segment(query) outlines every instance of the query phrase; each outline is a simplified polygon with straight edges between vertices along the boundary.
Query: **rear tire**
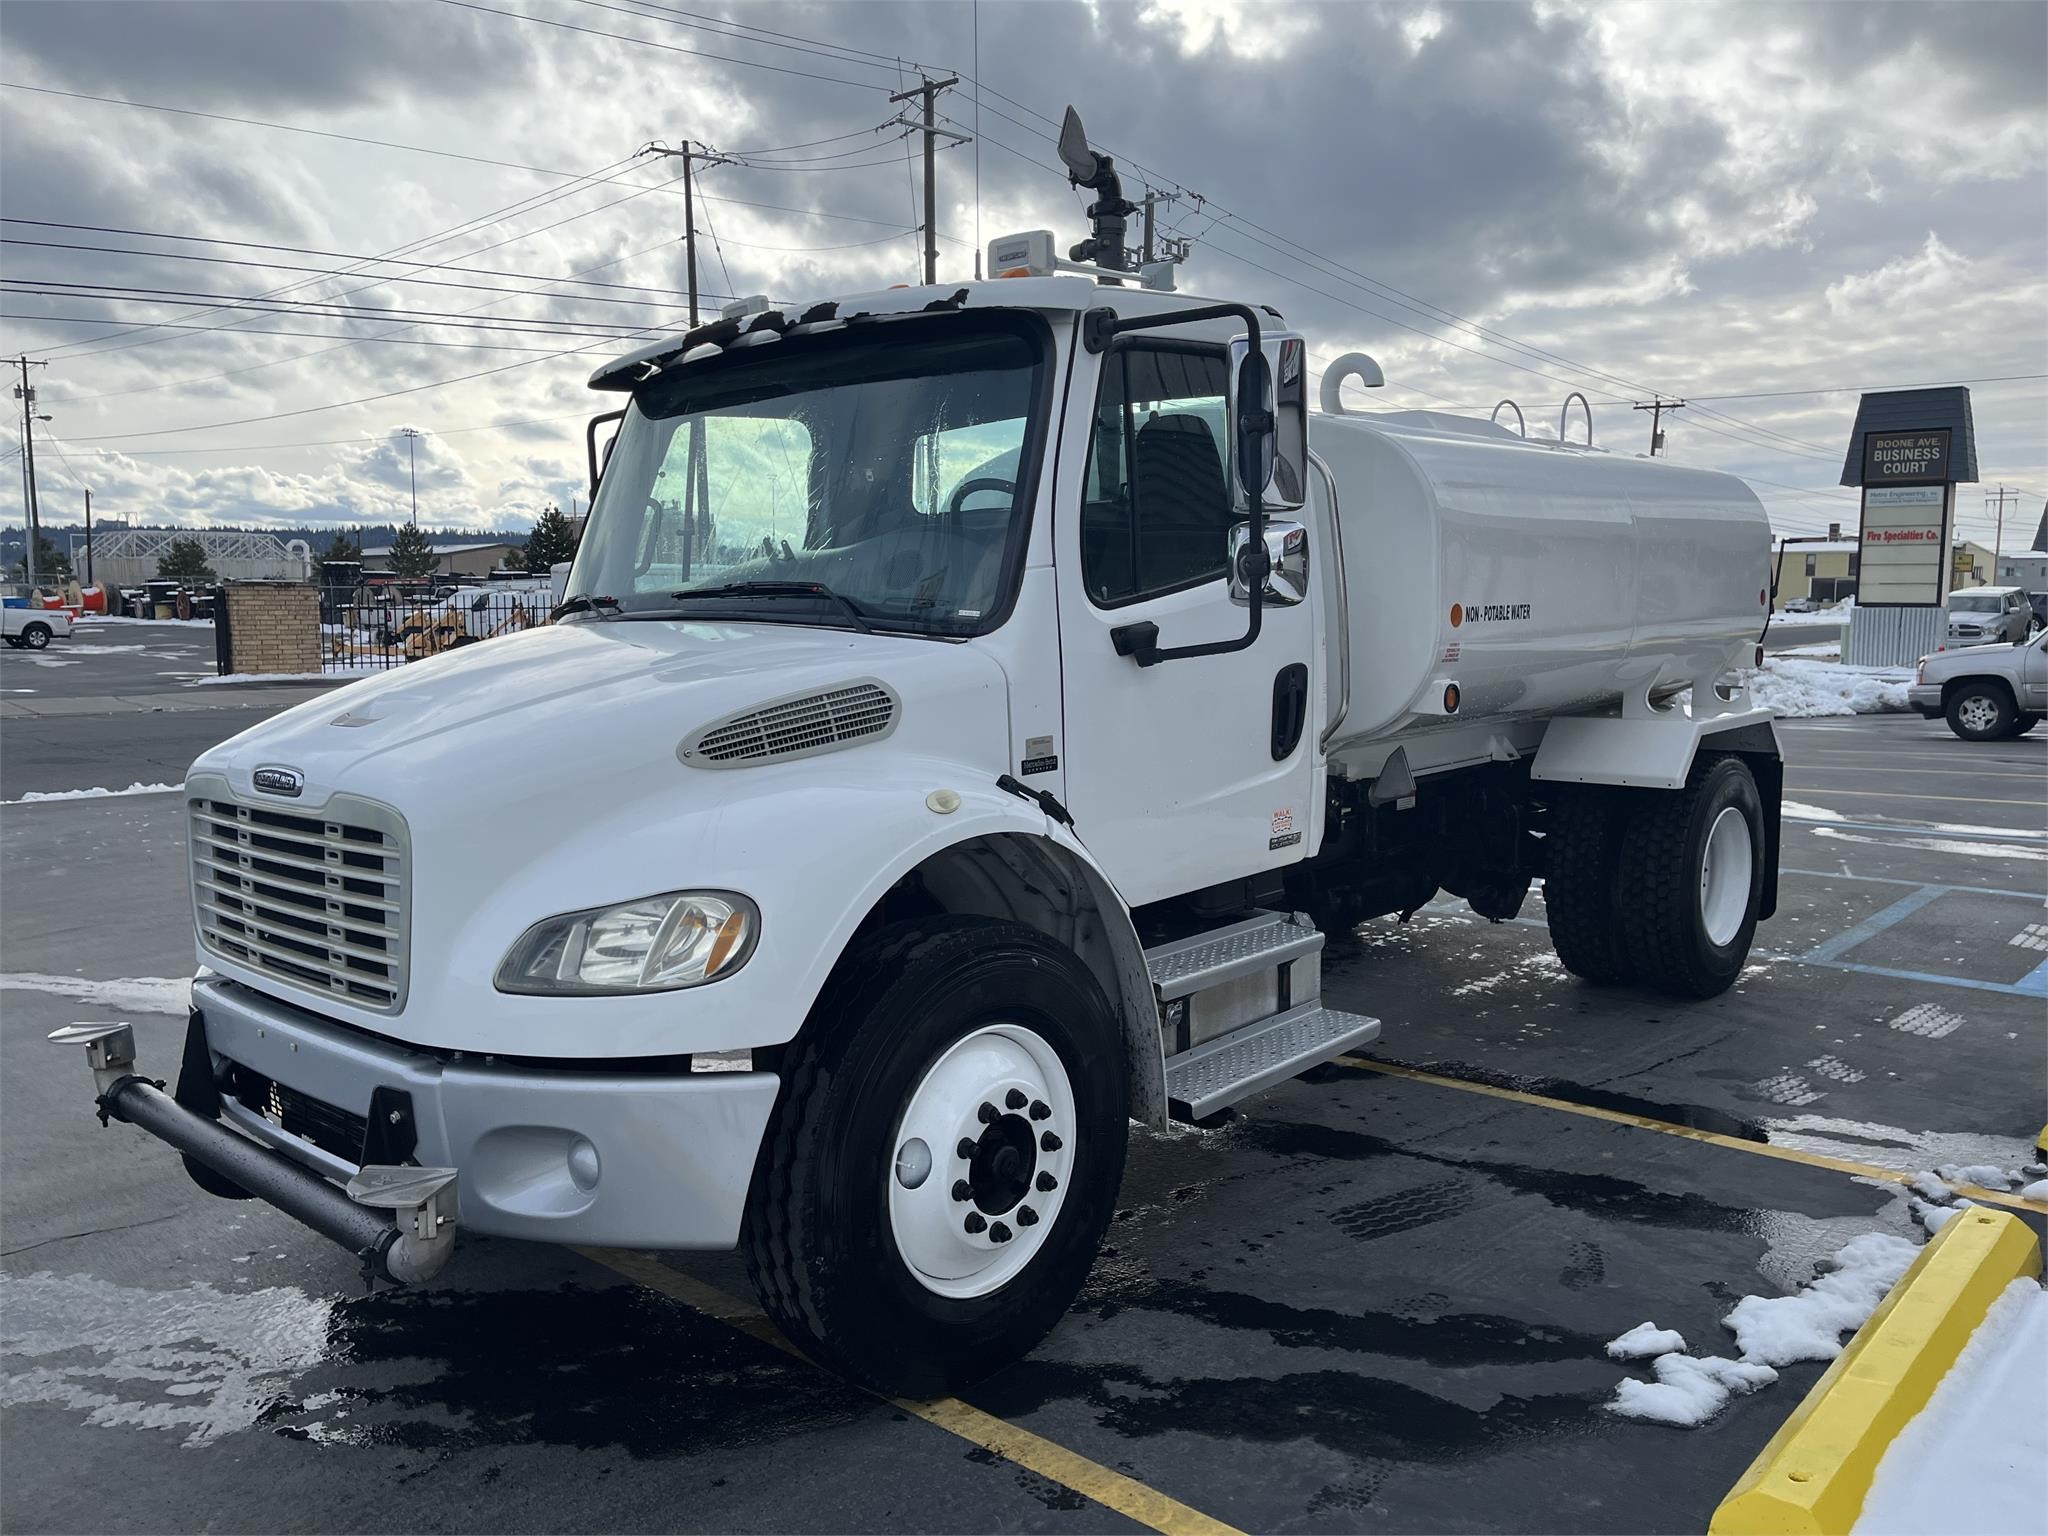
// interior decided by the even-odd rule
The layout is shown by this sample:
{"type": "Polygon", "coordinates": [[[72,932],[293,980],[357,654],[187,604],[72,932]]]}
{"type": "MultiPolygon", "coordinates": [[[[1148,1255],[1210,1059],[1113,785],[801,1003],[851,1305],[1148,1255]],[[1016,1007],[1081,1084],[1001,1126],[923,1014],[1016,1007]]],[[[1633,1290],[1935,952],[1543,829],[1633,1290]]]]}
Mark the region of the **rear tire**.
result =
{"type": "Polygon", "coordinates": [[[1028,1353],[1061,1318],[1086,1278],[1113,1210],[1123,1171],[1129,1094],[1121,1029],[1090,970],[1066,948],[1020,924],[943,916],[888,927],[843,957],[788,1060],[750,1195],[741,1244],[760,1302],[783,1331],[817,1361],[882,1394],[927,1397],[953,1392],[1028,1353]]]}
{"type": "Polygon", "coordinates": [[[1637,977],[1647,986],[1677,996],[1702,999],[1718,995],[1738,978],[1752,944],[1762,894],[1766,857],[1761,798],[1747,766],[1738,755],[1700,753],[1683,790],[1648,792],[1637,798],[1624,835],[1618,887],[1620,927],[1637,977]]]}
{"type": "Polygon", "coordinates": [[[1952,732],[1961,739],[1972,741],[1998,740],[2016,734],[2017,712],[2010,694],[1996,684],[1984,682],[1965,683],[1950,696],[1945,709],[1946,718],[1952,732]]]}
{"type": "Polygon", "coordinates": [[[31,649],[40,650],[48,646],[53,633],[49,625],[39,622],[33,622],[24,627],[21,637],[21,643],[31,649]]]}
{"type": "Polygon", "coordinates": [[[1545,845],[1547,860],[1544,894],[1549,931],[1555,952],[1569,972],[1597,985],[1624,984],[1634,979],[1634,970],[1619,927],[1616,906],[1621,840],[1626,807],[1617,791],[1579,787],[1551,803],[1546,819],[1545,845]]]}

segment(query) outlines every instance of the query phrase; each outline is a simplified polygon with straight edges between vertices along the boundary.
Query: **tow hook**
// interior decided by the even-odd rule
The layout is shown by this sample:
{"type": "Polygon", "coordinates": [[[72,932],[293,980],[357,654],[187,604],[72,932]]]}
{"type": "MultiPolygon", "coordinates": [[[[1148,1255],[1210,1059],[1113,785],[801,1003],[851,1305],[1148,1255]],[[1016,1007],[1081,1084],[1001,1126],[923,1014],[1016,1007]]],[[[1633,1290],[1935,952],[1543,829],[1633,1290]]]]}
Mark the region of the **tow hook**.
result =
{"type": "Polygon", "coordinates": [[[67,1026],[49,1034],[52,1042],[84,1045],[97,1092],[96,1105],[102,1124],[115,1119],[137,1126],[357,1255],[363,1262],[366,1279],[408,1283],[429,1280],[446,1264],[455,1240],[457,1220],[457,1169],[372,1164],[360,1167],[344,1191],[277,1150],[264,1146],[182,1105],[136,1071],[133,1026],[117,1023],[67,1026]]]}

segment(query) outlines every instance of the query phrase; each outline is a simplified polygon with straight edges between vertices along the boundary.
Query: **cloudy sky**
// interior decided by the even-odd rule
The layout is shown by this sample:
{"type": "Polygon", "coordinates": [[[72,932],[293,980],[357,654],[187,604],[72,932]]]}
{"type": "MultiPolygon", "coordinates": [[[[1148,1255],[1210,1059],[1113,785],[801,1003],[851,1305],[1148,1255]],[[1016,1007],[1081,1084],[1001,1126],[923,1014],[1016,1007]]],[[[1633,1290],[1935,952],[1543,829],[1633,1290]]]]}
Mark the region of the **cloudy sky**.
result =
{"type": "MultiPolygon", "coordinates": [[[[1476,408],[1510,395],[1548,433],[1570,388],[1593,397],[1597,441],[1640,452],[1649,421],[1628,408],[1658,391],[1694,402],[1667,423],[1672,456],[1749,475],[1785,532],[1854,521],[1855,498],[1836,485],[1858,389],[1972,381],[1983,480],[2024,488],[2030,533],[2048,481],[2048,13],[2041,3],[1755,5],[1575,3],[1241,5],[1212,0],[711,6],[712,0],[249,0],[230,3],[9,0],[0,10],[1,351],[50,360],[36,379],[56,454],[38,455],[51,520],[89,483],[98,514],[191,523],[379,522],[405,515],[412,427],[423,523],[513,527],[580,490],[587,373],[603,356],[685,323],[679,162],[635,151],[695,139],[739,158],[702,174],[703,291],[803,299],[912,279],[918,268],[916,181],[889,97],[925,71],[961,75],[942,110],[978,143],[940,156],[941,278],[970,276],[978,239],[1041,225],[1081,238],[1080,200],[1054,168],[1053,123],[1070,100],[1128,180],[1180,195],[1161,218],[1194,242],[1182,288],[1275,304],[1324,360],[1356,347],[1383,361],[1386,406],[1476,408]]],[[[1979,492],[1964,490],[1964,531],[1989,540],[1979,492]]]]}

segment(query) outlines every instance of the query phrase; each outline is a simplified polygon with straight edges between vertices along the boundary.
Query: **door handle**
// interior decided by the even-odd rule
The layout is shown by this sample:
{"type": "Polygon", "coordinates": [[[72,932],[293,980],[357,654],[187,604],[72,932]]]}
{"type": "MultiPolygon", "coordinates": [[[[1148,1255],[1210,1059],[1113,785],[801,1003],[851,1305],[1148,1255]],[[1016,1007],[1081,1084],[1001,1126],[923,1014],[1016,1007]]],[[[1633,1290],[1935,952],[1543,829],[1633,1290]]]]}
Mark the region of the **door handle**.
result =
{"type": "Polygon", "coordinates": [[[1306,722],[1308,690],[1308,667],[1302,663],[1293,663],[1280,669],[1275,678],[1273,689],[1271,753],[1274,762],[1284,761],[1293,754],[1300,742],[1306,722]]]}

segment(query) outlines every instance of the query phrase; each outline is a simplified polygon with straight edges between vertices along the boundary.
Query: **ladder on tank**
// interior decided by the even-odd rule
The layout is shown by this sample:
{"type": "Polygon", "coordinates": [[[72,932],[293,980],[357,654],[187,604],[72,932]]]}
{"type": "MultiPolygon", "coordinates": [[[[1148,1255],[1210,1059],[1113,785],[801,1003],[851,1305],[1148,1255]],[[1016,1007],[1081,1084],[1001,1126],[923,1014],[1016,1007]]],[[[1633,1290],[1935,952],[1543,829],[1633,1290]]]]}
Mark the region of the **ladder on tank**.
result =
{"type": "Polygon", "coordinates": [[[1170,1114],[1177,1120],[1200,1121],[1254,1094],[1379,1038],[1380,1020],[1325,1007],[1321,1001],[1320,966],[1325,937],[1306,915],[1259,911],[1244,920],[1148,949],[1145,955],[1160,1013],[1170,1114]]]}

